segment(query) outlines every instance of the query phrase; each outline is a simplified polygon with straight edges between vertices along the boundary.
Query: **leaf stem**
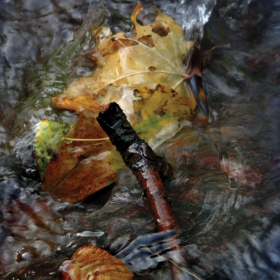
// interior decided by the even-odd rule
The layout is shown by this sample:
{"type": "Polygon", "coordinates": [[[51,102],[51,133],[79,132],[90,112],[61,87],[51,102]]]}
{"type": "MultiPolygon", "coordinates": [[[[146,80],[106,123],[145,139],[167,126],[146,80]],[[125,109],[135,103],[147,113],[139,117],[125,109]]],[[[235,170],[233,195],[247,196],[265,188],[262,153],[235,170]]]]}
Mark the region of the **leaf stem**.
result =
{"type": "Polygon", "coordinates": [[[62,140],[75,141],[91,142],[92,142],[108,141],[109,139],[109,137],[100,138],[92,139],[85,139],[73,138],[63,137],[62,140]]]}

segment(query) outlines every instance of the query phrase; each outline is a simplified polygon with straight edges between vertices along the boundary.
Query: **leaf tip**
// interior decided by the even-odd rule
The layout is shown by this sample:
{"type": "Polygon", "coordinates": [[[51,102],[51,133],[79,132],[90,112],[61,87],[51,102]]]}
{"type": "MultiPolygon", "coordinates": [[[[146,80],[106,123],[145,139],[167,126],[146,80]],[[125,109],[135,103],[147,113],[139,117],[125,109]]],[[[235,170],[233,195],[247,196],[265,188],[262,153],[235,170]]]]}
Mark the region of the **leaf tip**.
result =
{"type": "Polygon", "coordinates": [[[131,20],[132,22],[135,26],[138,25],[137,21],[137,17],[140,12],[143,11],[143,5],[139,2],[137,2],[137,5],[131,15],[131,20]]]}

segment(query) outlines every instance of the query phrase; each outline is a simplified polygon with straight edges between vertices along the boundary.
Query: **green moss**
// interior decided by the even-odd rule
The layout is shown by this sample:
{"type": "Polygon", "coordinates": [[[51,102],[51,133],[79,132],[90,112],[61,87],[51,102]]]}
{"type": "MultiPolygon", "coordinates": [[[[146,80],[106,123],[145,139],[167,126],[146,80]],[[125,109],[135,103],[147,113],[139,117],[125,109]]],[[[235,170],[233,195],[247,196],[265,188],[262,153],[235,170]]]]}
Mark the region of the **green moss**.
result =
{"type": "Polygon", "coordinates": [[[71,125],[63,123],[52,121],[44,120],[37,125],[35,142],[34,143],[34,148],[36,156],[36,160],[40,173],[41,178],[43,178],[44,173],[47,166],[52,159],[55,151],[61,143],[62,137],[66,135],[69,131],[71,129],[71,125]]]}

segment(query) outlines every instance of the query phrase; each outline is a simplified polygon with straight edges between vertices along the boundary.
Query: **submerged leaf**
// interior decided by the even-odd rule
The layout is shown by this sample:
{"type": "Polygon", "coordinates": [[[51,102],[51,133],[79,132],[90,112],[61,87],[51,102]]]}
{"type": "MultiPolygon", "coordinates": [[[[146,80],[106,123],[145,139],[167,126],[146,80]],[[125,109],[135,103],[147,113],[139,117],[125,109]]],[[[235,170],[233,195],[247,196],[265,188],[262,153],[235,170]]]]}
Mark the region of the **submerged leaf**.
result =
{"type": "Polygon", "coordinates": [[[133,274],[127,267],[120,259],[114,257],[104,250],[103,250],[98,247],[90,245],[86,245],[78,249],[73,256],[71,260],[64,261],[62,265],[60,266],[60,270],[63,274],[64,280],[69,280],[98,279],[103,280],[108,279],[112,280],[117,279],[129,280],[133,279],[133,274]]]}
{"type": "Polygon", "coordinates": [[[185,96],[181,96],[174,90],[168,86],[159,85],[154,89],[145,87],[138,87],[138,89],[134,91],[134,95],[137,97],[137,101],[133,102],[136,119],[132,122],[135,129],[140,137],[149,143],[150,146],[154,149],[174,135],[185,126],[191,124],[192,114],[190,107],[190,100],[185,96]],[[187,119],[186,116],[190,116],[187,119]]]}
{"type": "MultiPolygon", "coordinates": [[[[170,138],[182,129],[182,127],[191,125],[191,117],[186,120],[186,115],[192,116],[191,115],[191,110],[188,105],[189,101],[188,97],[181,96],[171,88],[167,86],[158,85],[155,89],[148,88],[143,86],[134,91],[134,95],[138,100],[133,102],[133,107],[135,114],[134,118],[131,122],[139,137],[149,143],[150,146],[154,149],[170,138]]],[[[110,160],[113,170],[117,172],[121,167],[120,163],[121,159],[118,152],[115,149],[110,155],[110,160]]]]}
{"type": "MultiPolygon", "coordinates": [[[[75,202],[80,200],[112,183],[116,180],[115,172],[112,170],[110,161],[108,160],[110,152],[113,148],[110,141],[93,142],[75,142],[63,141],[59,147],[55,154],[55,158],[51,161],[46,170],[42,187],[43,191],[47,191],[57,198],[63,199],[69,202],[75,202]]],[[[84,111],[84,112],[80,114],[75,126],[67,135],[67,137],[76,138],[105,138],[105,134],[96,121],[92,113],[84,111]]]]}
{"type": "MultiPolygon", "coordinates": [[[[68,138],[105,138],[104,134],[94,118],[99,110],[100,106],[113,102],[118,103],[141,138],[150,144],[152,148],[156,148],[179,131],[185,126],[191,124],[197,104],[195,99],[186,80],[188,76],[183,62],[184,56],[193,50],[193,43],[184,41],[184,33],[182,29],[173,19],[157,10],[158,14],[153,23],[143,26],[137,22],[137,15],[143,10],[142,6],[139,2],[130,18],[134,25],[134,34],[128,38],[123,32],[113,35],[109,29],[103,26],[94,28],[92,33],[96,41],[95,49],[89,55],[95,66],[92,76],[82,77],[75,81],[60,95],[52,99],[54,104],[58,108],[76,111],[80,116],[74,130],[67,135],[68,138]],[[85,111],[87,115],[91,114],[90,118],[84,116],[85,111]]],[[[61,143],[55,158],[49,165],[46,171],[43,184],[43,190],[51,192],[55,197],[73,202],[80,200],[113,182],[116,177],[115,173],[123,166],[122,160],[110,143],[102,141],[98,144],[86,142],[61,143]]]]}
{"type": "Polygon", "coordinates": [[[36,135],[35,139],[34,148],[36,156],[36,160],[40,173],[41,178],[42,178],[49,163],[53,157],[53,155],[57,148],[58,148],[62,138],[70,129],[70,125],[53,121],[47,120],[43,120],[37,124],[36,128],[36,135]]]}
{"type": "Polygon", "coordinates": [[[183,59],[187,52],[193,50],[193,43],[184,41],[184,33],[182,29],[173,19],[157,10],[158,14],[154,22],[145,26],[140,25],[137,21],[137,16],[143,8],[139,2],[131,17],[131,19],[135,27],[133,36],[127,38],[123,32],[113,35],[109,31],[104,40],[104,29],[95,29],[94,33],[97,43],[95,48],[88,56],[94,61],[96,68],[91,76],[81,78],[69,85],[63,93],[57,97],[53,98],[54,105],[59,108],[80,111],[83,106],[79,99],[84,94],[90,94],[94,96],[98,104],[102,105],[113,101],[117,102],[126,114],[132,114],[133,90],[139,86],[143,85],[149,88],[154,88],[159,84],[170,87],[182,96],[186,96],[189,100],[188,105],[193,110],[196,106],[196,102],[187,83],[184,82],[186,75],[183,59]],[[76,106],[68,106],[68,99],[75,100],[76,106]]]}

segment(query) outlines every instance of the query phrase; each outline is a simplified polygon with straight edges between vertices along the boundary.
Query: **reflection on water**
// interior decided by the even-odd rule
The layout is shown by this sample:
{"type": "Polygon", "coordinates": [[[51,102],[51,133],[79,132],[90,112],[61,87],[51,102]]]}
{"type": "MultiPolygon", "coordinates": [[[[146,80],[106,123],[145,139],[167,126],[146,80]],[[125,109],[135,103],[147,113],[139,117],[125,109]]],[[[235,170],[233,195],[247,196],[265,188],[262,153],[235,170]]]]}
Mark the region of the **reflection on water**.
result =
{"type": "MultiPolygon", "coordinates": [[[[212,58],[204,74],[204,84],[211,109],[211,123],[206,127],[185,128],[157,150],[159,154],[165,155],[175,168],[175,178],[168,187],[172,206],[182,228],[181,239],[190,256],[192,271],[202,278],[223,279],[279,279],[279,221],[280,203],[279,188],[280,176],[279,153],[280,127],[279,122],[280,42],[279,1],[215,1],[199,1],[152,1],[164,12],[174,17],[186,31],[186,37],[195,39],[205,50],[219,44],[230,43],[231,48],[218,48],[213,51],[212,58]]],[[[156,230],[149,209],[146,205],[140,189],[129,171],[120,172],[118,185],[75,205],[61,203],[40,192],[40,184],[32,155],[32,130],[28,125],[44,117],[51,119],[55,113],[50,105],[43,107],[37,91],[42,90],[42,98],[48,98],[48,93],[59,92],[71,80],[93,70],[83,56],[92,46],[89,36],[79,37],[82,51],[70,62],[62,55],[56,60],[51,60],[65,44],[70,48],[73,37],[73,31],[81,25],[91,1],[24,1],[0,1],[0,99],[0,224],[0,266],[4,274],[9,273],[6,279],[12,279],[14,270],[25,267],[26,278],[61,279],[57,269],[65,258],[69,258],[78,247],[87,243],[96,244],[114,251],[114,247],[122,248],[133,239],[156,230]],[[29,95],[38,96],[29,108],[24,102],[29,95]],[[72,65],[67,76],[68,70],[65,65],[72,65]],[[17,124],[24,124],[18,129],[17,124]],[[41,259],[36,264],[32,261],[41,259]]],[[[115,21],[106,20],[117,30],[124,27],[128,32],[131,26],[114,12],[112,7],[125,16],[129,15],[135,4],[128,1],[108,1],[110,7],[105,9],[115,21]]],[[[168,268],[164,266],[150,274],[151,279],[168,279],[168,268]]],[[[74,119],[70,113],[64,113],[58,118],[68,121],[74,119]]],[[[148,279],[139,273],[137,279],[148,279]]],[[[106,14],[100,11],[100,18],[106,14]]],[[[140,254],[140,262],[145,257],[140,254]]]]}

